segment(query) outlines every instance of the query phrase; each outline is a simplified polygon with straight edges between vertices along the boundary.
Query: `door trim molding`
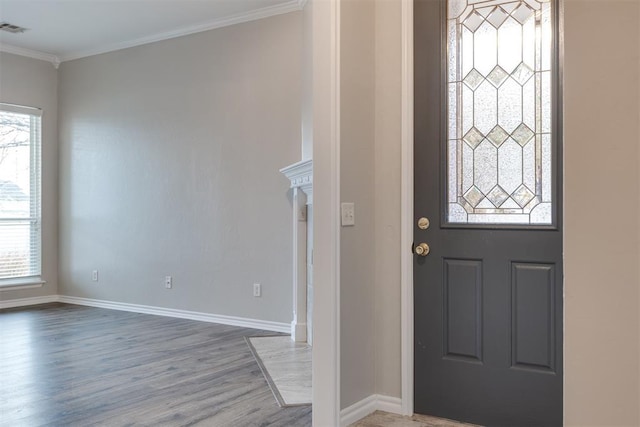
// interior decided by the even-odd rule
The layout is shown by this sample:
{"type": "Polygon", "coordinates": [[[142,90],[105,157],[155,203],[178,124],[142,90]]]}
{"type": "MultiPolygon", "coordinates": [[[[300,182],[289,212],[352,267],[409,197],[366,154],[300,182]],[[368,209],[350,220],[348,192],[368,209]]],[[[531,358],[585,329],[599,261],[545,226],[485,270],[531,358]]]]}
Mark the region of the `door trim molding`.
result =
{"type": "Polygon", "coordinates": [[[414,172],[413,133],[413,104],[414,100],[413,87],[413,0],[402,0],[401,7],[401,34],[402,66],[401,115],[401,389],[402,411],[404,415],[413,415],[414,398],[413,394],[414,382],[414,357],[413,339],[414,335],[413,312],[413,255],[409,249],[413,242],[413,199],[414,195],[413,176],[414,172]]]}
{"type": "Polygon", "coordinates": [[[340,195],[340,12],[341,0],[313,0],[307,5],[312,7],[313,36],[312,40],[313,62],[313,173],[314,191],[313,234],[314,238],[313,269],[314,298],[313,321],[312,372],[313,403],[312,420],[314,426],[337,426],[340,422],[341,397],[340,388],[340,229],[339,217],[340,195]]]}

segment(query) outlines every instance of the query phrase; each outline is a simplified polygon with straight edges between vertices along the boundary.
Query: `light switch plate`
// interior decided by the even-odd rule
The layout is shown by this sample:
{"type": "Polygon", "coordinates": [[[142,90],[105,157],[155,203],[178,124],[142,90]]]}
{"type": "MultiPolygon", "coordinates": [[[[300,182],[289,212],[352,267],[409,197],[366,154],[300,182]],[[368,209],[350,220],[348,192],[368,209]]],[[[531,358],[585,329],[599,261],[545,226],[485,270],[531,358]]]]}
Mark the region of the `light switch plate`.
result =
{"type": "Polygon", "coordinates": [[[341,226],[355,226],[355,208],[354,203],[341,203],[341,226]]]}

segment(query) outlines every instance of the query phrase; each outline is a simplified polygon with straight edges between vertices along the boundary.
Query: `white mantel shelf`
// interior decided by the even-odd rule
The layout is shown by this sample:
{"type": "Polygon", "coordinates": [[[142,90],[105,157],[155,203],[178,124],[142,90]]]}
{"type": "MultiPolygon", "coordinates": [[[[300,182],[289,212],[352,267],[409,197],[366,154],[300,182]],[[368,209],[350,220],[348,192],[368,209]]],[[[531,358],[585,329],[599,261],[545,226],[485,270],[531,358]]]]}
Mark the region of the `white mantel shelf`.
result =
{"type": "Polygon", "coordinates": [[[290,188],[300,188],[307,196],[307,203],[312,205],[313,195],[312,197],[313,187],[313,160],[309,159],[294,163],[279,170],[290,180],[290,188]]]}

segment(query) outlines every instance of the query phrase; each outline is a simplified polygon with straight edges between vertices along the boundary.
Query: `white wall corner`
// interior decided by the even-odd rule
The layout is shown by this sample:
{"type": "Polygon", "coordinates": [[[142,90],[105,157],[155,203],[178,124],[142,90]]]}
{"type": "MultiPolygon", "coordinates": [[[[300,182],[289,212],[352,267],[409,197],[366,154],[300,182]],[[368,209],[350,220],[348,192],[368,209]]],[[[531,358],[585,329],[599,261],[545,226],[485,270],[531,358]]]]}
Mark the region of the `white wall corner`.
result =
{"type": "Polygon", "coordinates": [[[340,414],[340,426],[345,427],[354,423],[369,415],[377,410],[397,414],[402,414],[402,402],[400,398],[374,394],[369,396],[362,400],[342,410],[340,414]]]}

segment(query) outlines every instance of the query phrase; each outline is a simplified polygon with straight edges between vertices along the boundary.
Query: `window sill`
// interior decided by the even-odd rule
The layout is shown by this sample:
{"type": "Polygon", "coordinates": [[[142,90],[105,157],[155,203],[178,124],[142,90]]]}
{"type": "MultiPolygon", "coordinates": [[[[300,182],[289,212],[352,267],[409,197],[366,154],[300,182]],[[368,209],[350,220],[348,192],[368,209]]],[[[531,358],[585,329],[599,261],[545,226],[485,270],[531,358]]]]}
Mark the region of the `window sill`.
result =
{"type": "Polygon", "coordinates": [[[30,278],[8,279],[0,279],[0,292],[5,291],[16,290],[20,290],[34,288],[39,288],[43,286],[46,282],[39,277],[28,277],[30,278]]]}

